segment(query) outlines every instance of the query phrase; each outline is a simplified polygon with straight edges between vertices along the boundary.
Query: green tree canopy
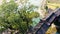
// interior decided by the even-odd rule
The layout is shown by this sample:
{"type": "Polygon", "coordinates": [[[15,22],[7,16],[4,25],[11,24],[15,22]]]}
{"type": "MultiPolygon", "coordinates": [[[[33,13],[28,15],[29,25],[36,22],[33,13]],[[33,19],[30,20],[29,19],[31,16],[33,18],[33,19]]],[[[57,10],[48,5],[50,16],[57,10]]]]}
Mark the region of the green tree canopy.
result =
{"type": "Polygon", "coordinates": [[[6,2],[1,5],[0,8],[0,26],[1,26],[5,29],[10,28],[11,29],[15,29],[16,31],[16,29],[23,33],[25,33],[27,30],[29,26],[32,26],[30,24],[34,23],[32,22],[32,18],[36,18],[40,16],[39,15],[36,11],[35,13],[31,8],[33,8],[31,6],[28,8],[32,10],[27,11],[28,9],[27,10],[25,5],[23,8],[22,8],[18,10],[18,5],[13,1],[11,1],[7,3],[6,2]]]}

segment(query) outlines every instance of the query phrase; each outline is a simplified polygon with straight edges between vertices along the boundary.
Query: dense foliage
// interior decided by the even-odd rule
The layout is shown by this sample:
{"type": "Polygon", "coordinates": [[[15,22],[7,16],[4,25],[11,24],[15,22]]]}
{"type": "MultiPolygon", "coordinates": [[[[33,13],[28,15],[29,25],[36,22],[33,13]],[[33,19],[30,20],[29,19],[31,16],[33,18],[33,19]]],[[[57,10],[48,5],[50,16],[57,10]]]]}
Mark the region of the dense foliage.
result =
{"type": "Polygon", "coordinates": [[[0,5],[0,31],[3,31],[4,29],[8,29],[9,28],[9,29],[13,29],[13,30],[19,30],[21,33],[23,33],[23,34],[26,33],[27,30],[31,25],[34,22],[32,22],[32,18],[37,18],[40,15],[37,12],[35,12],[32,10],[33,5],[32,6],[29,6],[29,8],[28,9],[26,9],[26,6],[23,7],[24,7],[18,10],[18,5],[15,2],[11,0],[10,2],[7,3],[7,2],[5,2],[2,5],[0,5]],[[28,12],[27,10],[29,10],[28,12]],[[29,10],[30,9],[30,10],[29,10]]]}

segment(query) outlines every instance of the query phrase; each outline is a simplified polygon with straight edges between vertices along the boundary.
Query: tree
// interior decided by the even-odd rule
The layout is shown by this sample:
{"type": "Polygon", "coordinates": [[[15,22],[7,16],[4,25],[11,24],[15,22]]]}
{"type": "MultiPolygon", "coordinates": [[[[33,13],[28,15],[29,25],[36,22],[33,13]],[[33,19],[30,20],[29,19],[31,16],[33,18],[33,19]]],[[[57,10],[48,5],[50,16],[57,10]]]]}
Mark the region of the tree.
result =
{"type": "MultiPolygon", "coordinates": [[[[34,10],[29,10],[33,7],[29,7],[27,10],[25,5],[23,8],[22,8],[18,10],[18,6],[15,2],[11,0],[11,1],[7,3],[5,1],[0,7],[0,27],[1,25],[4,29],[8,29],[8,28],[12,30],[19,30],[20,33],[25,34],[26,32],[33,22],[32,23],[32,18],[36,17],[34,18],[36,18],[40,15],[38,13],[33,11],[34,10]],[[28,10],[30,11],[27,11],[28,10]]],[[[2,29],[2,28],[1,27],[1,29],[2,29]]]]}

